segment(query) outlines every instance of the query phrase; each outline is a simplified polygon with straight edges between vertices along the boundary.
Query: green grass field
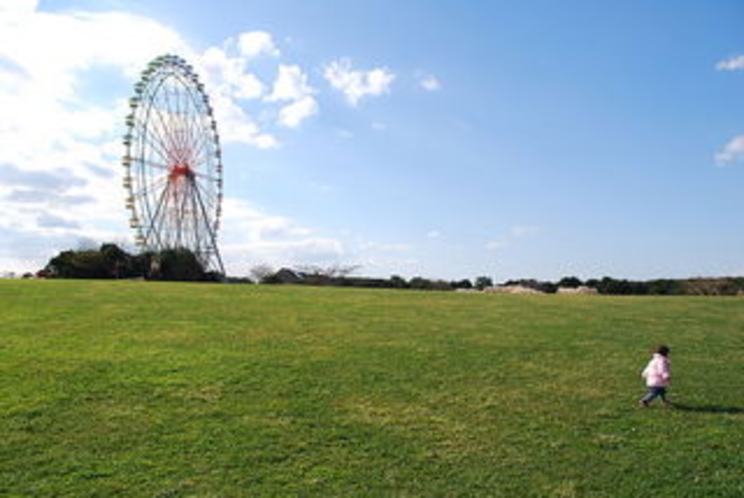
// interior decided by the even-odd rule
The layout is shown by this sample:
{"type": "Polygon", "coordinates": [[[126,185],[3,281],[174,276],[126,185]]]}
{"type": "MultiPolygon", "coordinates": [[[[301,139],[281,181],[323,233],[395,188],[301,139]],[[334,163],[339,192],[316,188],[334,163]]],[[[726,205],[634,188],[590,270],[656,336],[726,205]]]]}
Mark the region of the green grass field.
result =
{"type": "Polygon", "coordinates": [[[744,449],[744,300],[739,298],[621,298],[601,296],[515,296],[326,288],[77,281],[0,281],[0,496],[150,496],[154,497],[327,496],[682,497],[744,497],[741,457],[744,449]],[[679,407],[640,409],[636,404],[644,389],[639,373],[649,358],[649,348],[661,340],[670,343],[674,378],[670,394],[679,407]]]}

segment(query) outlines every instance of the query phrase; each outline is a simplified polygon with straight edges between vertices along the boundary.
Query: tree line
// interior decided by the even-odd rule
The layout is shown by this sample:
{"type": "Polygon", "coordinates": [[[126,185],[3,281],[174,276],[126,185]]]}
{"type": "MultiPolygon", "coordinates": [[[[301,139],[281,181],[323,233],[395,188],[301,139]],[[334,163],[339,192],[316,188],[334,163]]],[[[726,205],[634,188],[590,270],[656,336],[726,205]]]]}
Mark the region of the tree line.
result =
{"type": "Polygon", "coordinates": [[[716,295],[728,296],[744,294],[744,277],[693,278],[683,279],[655,279],[643,281],[604,277],[600,279],[588,279],[583,281],[576,277],[566,277],[556,282],[550,282],[528,279],[507,281],[504,285],[519,285],[546,293],[555,293],[560,288],[570,288],[587,287],[596,289],[598,294],[609,295],[716,295]]]}
{"type": "Polygon", "coordinates": [[[48,278],[89,279],[138,279],[176,281],[218,281],[222,279],[221,275],[206,270],[192,251],[185,249],[169,249],[158,252],[146,252],[134,255],[128,253],[115,244],[106,243],[97,249],[66,250],[53,257],[43,269],[38,272],[36,276],[48,278]]]}
{"type": "MultiPolygon", "coordinates": [[[[493,278],[486,276],[479,276],[472,280],[468,279],[451,280],[429,279],[417,276],[408,280],[396,274],[387,279],[350,276],[357,267],[333,267],[329,268],[315,267],[301,267],[297,269],[284,268],[276,271],[265,265],[252,268],[250,281],[265,284],[317,285],[446,291],[463,290],[482,290],[494,286],[493,278]]],[[[561,288],[575,289],[581,287],[589,287],[604,295],[735,295],[744,294],[744,277],[699,278],[681,279],[657,279],[645,281],[638,281],[608,277],[583,281],[575,276],[569,276],[555,282],[530,279],[509,280],[500,285],[507,286],[520,286],[548,294],[556,293],[561,288]]]]}
{"type": "MultiPolygon", "coordinates": [[[[187,249],[170,249],[159,252],[146,252],[134,255],[111,243],[104,243],[97,249],[66,250],[53,257],[36,276],[48,278],[93,279],[138,279],[176,281],[186,281],[310,285],[423,290],[434,291],[481,290],[494,286],[493,278],[486,276],[480,276],[473,279],[446,280],[425,278],[418,276],[409,279],[396,275],[386,278],[372,278],[353,275],[360,267],[335,265],[330,267],[304,266],[276,270],[267,265],[254,265],[248,277],[229,277],[206,270],[193,252],[187,249]]],[[[735,295],[744,294],[744,277],[697,278],[683,279],[659,279],[639,281],[606,277],[584,281],[574,276],[563,278],[555,282],[530,279],[507,280],[502,286],[521,286],[548,294],[557,292],[559,288],[589,287],[604,295],[735,295]]]]}

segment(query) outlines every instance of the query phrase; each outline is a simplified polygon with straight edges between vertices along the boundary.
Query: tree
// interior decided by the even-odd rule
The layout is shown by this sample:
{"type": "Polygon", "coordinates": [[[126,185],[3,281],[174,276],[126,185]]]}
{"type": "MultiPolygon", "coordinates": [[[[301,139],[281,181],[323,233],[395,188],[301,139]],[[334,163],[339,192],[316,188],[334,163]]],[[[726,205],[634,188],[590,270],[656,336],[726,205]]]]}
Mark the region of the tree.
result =
{"type": "Polygon", "coordinates": [[[569,277],[565,277],[560,280],[557,285],[558,287],[569,288],[577,288],[583,285],[582,281],[578,278],[574,276],[569,277]]]}
{"type": "Polygon", "coordinates": [[[472,282],[468,279],[462,279],[464,280],[454,281],[451,283],[451,287],[455,289],[470,289],[474,288],[472,282]]]}
{"type": "Polygon", "coordinates": [[[422,277],[417,276],[412,278],[409,282],[409,287],[412,289],[423,290],[429,288],[431,284],[431,281],[422,277]]]}
{"type": "Polygon", "coordinates": [[[478,290],[482,290],[488,287],[492,287],[493,285],[493,281],[490,277],[484,276],[480,276],[475,279],[475,286],[478,290]]]}
{"type": "Polygon", "coordinates": [[[44,270],[50,275],[57,278],[70,278],[87,279],[108,278],[110,275],[104,257],[99,251],[93,250],[80,250],[76,251],[68,250],[51,259],[44,270]]]}
{"type": "Polygon", "coordinates": [[[163,280],[176,281],[202,281],[206,279],[206,274],[203,266],[192,251],[183,248],[177,249],[168,249],[163,251],[159,254],[160,264],[160,278],[163,280]]]}
{"type": "Polygon", "coordinates": [[[113,278],[119,278],[132,277],[134,268],[133,265],[132,256],[127,253],[115,244],[110,243],[102,244],[99,251],[105,263],[113,278]]]}
{"type": "Polygon", "coordinates": [[[403,289],[408,287],[408,284],[405,279],[400,276],[396,275],[394,275],[390,277],[389,281],[390,285],[392,288],[396,288],[403,289]]]}
{"type": "Polygon", "coordinates": [[[75,269],[74,262],[75,252],[70,250],[59,253],[49,261],[44,270],[51,276],[55,278],[75,278],[75,269]]]}

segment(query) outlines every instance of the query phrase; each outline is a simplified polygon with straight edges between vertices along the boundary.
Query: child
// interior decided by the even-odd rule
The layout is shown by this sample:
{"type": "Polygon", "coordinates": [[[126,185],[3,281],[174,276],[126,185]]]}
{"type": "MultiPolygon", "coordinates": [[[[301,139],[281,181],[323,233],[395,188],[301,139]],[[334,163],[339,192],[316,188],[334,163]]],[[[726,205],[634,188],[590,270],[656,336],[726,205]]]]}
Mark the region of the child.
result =
{"type": "Polygon", "coordinates": [[[649,406],[650,402],[659,396],[666,406],[671,406],[666,397],[667,388],[670,381],[670,363],[668,358],[670,351],[669,347],[665,345],[660,345],[656,350],[653,357],[640,375],[645,379],[648,390],[646,394],[640,399],[639,404],[645,407],[649,406]]]}

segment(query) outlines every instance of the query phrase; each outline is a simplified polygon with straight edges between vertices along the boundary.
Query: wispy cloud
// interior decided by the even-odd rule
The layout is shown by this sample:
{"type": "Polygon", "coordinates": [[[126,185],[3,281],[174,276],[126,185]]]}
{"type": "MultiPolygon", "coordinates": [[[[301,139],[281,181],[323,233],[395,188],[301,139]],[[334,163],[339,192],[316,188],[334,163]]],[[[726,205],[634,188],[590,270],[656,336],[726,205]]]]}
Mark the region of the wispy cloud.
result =
{"type": "Polygon", "coordinates": [[[356,106],[362,98],[370,96],[379,96],[390,92],[391,85],[396,76],[386,68],[377,68],[366,71],[354,70],[350,59],[341,59],[332,62],[325,67],[324,76],[333,88],[341,91],[352,106],[356,106]]]}
{"type": "Polygon", "coordinates": [[[715,154],[715,160],[718,165],[723,166],[728,166],[735,162],[744,161],[744,135],[739,135],[730,140],[719,152],[715,154]]]}
{"type": "Polygon", "coordinates": [[[435,76],[431,75],[421,77],[419,81],[420,86],[425,90],[432,92],[440,90],[442,87],[441,82],[435,76]]]}
{"type": "MultiPolygon", "coordinates": [[[[719,151],[714,156],[715,162],[720,166],[728,166],[736,162],[744,161],[744,135],[738,135],[733,138],[719,151]]],[[[716,69],[720,71],[735,71],[744,70],[744,55],[733,56],[716,64],[716,69]]]]}
{"type": "Polygon", "coordinates": [[[527,237],[533,236],[539,234],[540,228],[534,225],[518,225],[509,229],[506,234],[496,239],[490,241],[485,244],[485,248],[488,250],[499,250],[510,246],[518,240],[527,237]]]}
{"type": "Polygon", "coordinates": [[[258,264],[268,264],[274,266],[294,266],[300,263],[330,264],[339,262],[346,253],[345,245],[338,239],[321,235],[312,229],[298,225],[292,220],[286,217],[269,214],[239,199],[227,199],[224,208],[223,233],[220,237],[223,256],[232,261],[231,271],[237,275],[247,275],[252,267],[258,264]]]}
{"type": "Polygon", "coordinates": [[[716,69],[722,71],[731,71],[744,70],[744,55],[740,55],[736,56],[733,56],[725,60],[721,61],[716,64],[716,69]]]}
{"type": "Polygon", "coordinates": [[[509,243],[507,240],[500,239],[498,240],[494,240],[490,241],[485,244],[485,248],[489,250],[497,250],[502,249],[506,247],[508,247],[509,243]]]}
{"type": "Polygon", "coordinates": [[[540,232],[540,228],[536,226],[532,225],[519,225],[511,228],[510,231],[511,236],[515,238],[521,238],[527,236],[534,235],[540,232]]]}
{"type": "Polygon", "coordinates": [[[311,96],[306,96],[301,99],[293,102],[283,107],[279,112],[278,121],[280,125],[289,128],[297,128],[304,121],[318,112],[318,105],[316,100],[311,96]]]}
{"type": "Polygon", "coordinates": [[[360,249],[365,250],[380,252],[404,252],[409,251],[413,248],[410,244],[404,243],[385,243],[369,242],[365,242],[360,245],[360,249]]]}

